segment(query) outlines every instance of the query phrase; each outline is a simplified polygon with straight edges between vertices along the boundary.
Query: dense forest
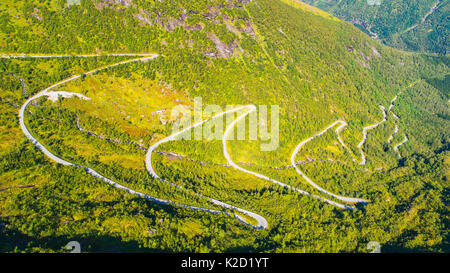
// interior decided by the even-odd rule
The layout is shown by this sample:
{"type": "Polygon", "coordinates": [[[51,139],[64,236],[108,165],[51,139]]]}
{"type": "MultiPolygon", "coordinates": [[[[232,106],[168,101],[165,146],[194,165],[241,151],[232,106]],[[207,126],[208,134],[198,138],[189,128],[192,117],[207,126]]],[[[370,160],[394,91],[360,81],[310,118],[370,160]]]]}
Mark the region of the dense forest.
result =
{"type": "Polygon", "coordinates": [[[368,252],[367,242],[379,241],[383,252],[448,252],[450,135],[448,58],[403,52],[383,45],[352,25],[313,7],[291,0],[190,0],[168,1],[119,0],[84,0],[68,7],[66,1],[27,1],[11,0],[0,3],[0,54],[4,56],[49,54],[73,55],[66,58],[0,58],[0,252],[64,252],[68,241],[79,241],[85,252],[368,252]],[[202,97],[204,105],[278,105],[280,109],[280,136],[278,149],[268,152],[258,149],[262,141],[229,141],[230,155],[242,166],[317,195],[324,195],[307,184],[290,166],[290,156],[296,145],[339,119],[345,120],[349,125],[340,133],[350,152],[341,147],[333,130],[306,144],[297,158],[300,168],[319,185],[339,194],[367,199],[369,203],[351,211],[341,209],[231,168],[222,154],[222,140],[171,141],[160,146],[153,163],[160,176],[185,190],[152,178],[145,168],[146,148],[170,134],[175,121],[163,110],[183,105],[191,109],[195,97],[202,97]],[[152,61],[124,64],[68,82],[53,91],[68,91],[84,95],[89,99],[59,97],[55,102],[42,96],[26,109],[25,121],[32,134],[53,153],[74,163],[89,167],[128,187],[156,197],[212,209],[222,209],[193,193],[212,197],[263,215],[269,222],[268,229],[256,230],[225,214],[213,214],[176,206],[160,205],[116,189],[78,168],[59,165],[48,158],[25,137],[19,125],[19,109],[29,97],[61,80],[131,58],[126,56],[100,56],[112,53],[156,53],[160,56],[152,61]],[[352,161],[352,155],[359,156],[358,144],[363,137],[363,128],[383,118],[379,105],[388,109],[392,102],[393,109],[383,124],[370,131],[364,149],[368,162],[364,166],[352,161]],[[96,57],[82,58],[74,55],[100,54],[96,57]],[[395,149],[407,135],[409,141],[395,149]]]}
{"type": "Polygon", "coordinates": [[[353,24],[358,27],[363,31],[375,38],[379,39],[386,44],[403,50],[432,53],[440,55],[446,55],[448,51],[448,47],[450,4],[449,0],[423,0],[419,1],[397,0],[306,0],[302,1],[325,10],[353,24]]]}

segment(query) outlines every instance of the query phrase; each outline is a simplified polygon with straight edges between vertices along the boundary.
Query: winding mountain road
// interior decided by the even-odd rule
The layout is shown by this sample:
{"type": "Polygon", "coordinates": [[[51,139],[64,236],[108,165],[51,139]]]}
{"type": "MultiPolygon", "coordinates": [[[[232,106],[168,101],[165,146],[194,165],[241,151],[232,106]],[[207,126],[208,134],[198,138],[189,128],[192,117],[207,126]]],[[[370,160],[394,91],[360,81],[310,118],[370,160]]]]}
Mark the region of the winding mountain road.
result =
{"type": "Polygon", "coordinates": [[[366,163],[366,158],[365,154],[362,149],[367,139],[368,131],[374,129],[385,122],[386,122],[386,111],[384,107],[383,106],[379,106],[381,109],[383,113],[383,120],[375,124],[367,126],[368,127],[363,128],[363,139],[357,146],[360,151],[362,160],[361,161],[359,164],[361,165],[365,165],[366,163]]]}
{"type": "Polygon", "coordinates": [[[404,31],[403,33],[405,33],[415,29],[416,28],[420,25],[424,23],[426,23],[425,22],[429,16],[431,16],[439,7],[440,2],[441,4],[441,0],[438,0],[428,13],[422,18],[420,22],[415,24],[404,31]]]}
{"type": "MultiPolygon", "coordinates": [[[[134,195],[147,199],[160,204],[169,205],[173,205],[216,214],[223,213],[229,216],[233,216],[242,222],[256,229],[268,229],[268,222],[264,217],[255,213],[198,193],[193,193],[198,197],[204,198],[208,200],[212,203],[227,209],[236,211],[254,219],[258,223],[254,225],[248,222],[248,220],[236,213],[232,214],[228,212],[204,208],[183,204],[150,196],[122,185],[100,174],[93,169],[70,162],[56,155],[51,152],[31,134],[25,123],[25,115],[27,106],[33,101],[44,96],[51,96],[51,90],[66,83],[80,78],[84,75],[89,75],[110,68],[130,63],[139,61],[143,62],[157,58],[158,54],[93,54],[91,55],[26,55],[6,56],[2,55],[1,58],[56,58],[79,57],[127,56],[135,56],[140,58],[124,61],[99,68],[86,73],[70,77],[55,84],[41,91],[30,98],[24,103],[19,112],[20,126],[26,137],[49,158],[60,164],[84,169],[89,174],[104,181],[110,185],[134,195]]],[[[226,111],[211,117],[195,124],[161,140],[154,144],[148,149],[146,157],[146,166],[149,173],[152,177],[161,181],[169,184],[181,190],[186,190],[182,187],[164,179],[159,176],[154,169],[152,163],[152,155],[157,147],[164,143],[171,141],[175,141],[176,137],[196,127],[201,126],[208,121],[221,117],[227,114],[244,110],[244,113],[238,116],[226,129],[222,140],[223,148],[223,153],[229,165],[235,169],[273,183],[301,194],[310,196],[314,198],[343,209],[353,210],[355,207],[339,203],[302,190],[276,180],[259,173],[248,170],[235,163],[228,152],[227,143],[228,136],[236,125],[248,115],[256,110],[255,105],[247,105],[226,111]]],[[[316,189],[337,199],[349,203],[369,203],[364,199],[341,196],[330,192],[322,188],[316,184],[299,169],[295,158],[298,153],[305,144],[324,134],[324,133],[338,125],[335,131],[339,141],[344,148],[350,153],[354,161],[357,161],[349,149],[342,140],[340,133],[347,124],[345,121],[339,120],[329,126],[324,130],[301,142],[295,149],[291,157],[291,161],[292,165],[301,176],[305,180],[316,189]]],[[[362,158],[360,164],[362,165],[366,164],[365,155],[362,148],[367,138],[368,131],[375,128],[386,121],[386,109],[380,105],[384,115],[383,121],[368,126],[363,129],[363,139],[358,146],[360,150],[362,158]]],[[[396,146],[396,150],[408,140],[406,136],[406,140],[396,146]]],[[[394,99],[389,110],[392,110],[394,99]]]]}
{"type": "Polygon", "coordinates": [[[147,57],[151,58],[156,54],[142,54],[136,53],[138,54],[130,53],[118,53],[116,54],[113,53],[109,54],[96,54],[74,55],[53,55],[49,54],[37,55],[29,55],[25,54],[13,55],[0,55],[0,58],[5,59],[24,59],[29,58],[33,59],[46,58],[68,58],[72,57],[79,58],[103,57],[131,57],[138,56],[145,57],[141,59],[145,59],[146,56],[147,57]]]}
{"type": "Polygon", "coordinates": [[[401,155],[398,149],[399,149],[399,147],[403,145],[407,142],[409,141],[408,137],[405,133],[404,138],[404,140],[400,143],[394,146],[394,149],[397,154],[398,154],[398,158],[401,158],[401,155]]]}
{"type": "MultiPolygon", "coordinates": [[[[176,137],[194,128],[202,125],[208,121],[226,115],[226,114],[236,112],[245,108],[249,106],[243,106],[223,112],[212,117],[204,120],[186,128],[163,139],[152,145],[149,149],[146,156],[146,163],[147,169],[150,174],[153,178],[158,179],[163,182],[168,183],[180,189],[184,190],[184,188],[160,177],[155,171],[152,164],[152,155],[156,148],[162,144],[171,141],[175,141],[176,137]]],[[[223,207],[228,209],[232,209],[240,212],[255,219],[259,223],[253,228],[262,228],[266,229],[268,226],[267,220],[263,217],[257,214],[243,209],[220,201],[200,194],[199,193],[195,193],[197,196],[208,199],[212,203],[223,207]]],[[[241,218],[237,214],[236,217],[241,218]]]]}
{"type": "MultiPolygon", "coordinates": [[[[234,126],[252,112],[257,110],[254,105],[248,105],[229,110],[215,115],[211,117],[186,128],[174,134],[159,141],[150,147],[147,154],[146,161],[147,170],[148,170],[151,176],[162,181],[170,184],[181,189],[185,189],[181,187],[161,178],[155,171],[152,164],[152,155],[156,148],[162,144],[171,141],[175,141],[176,137],[194,128],[202,125],[208,121],[214,119],[221,117],[229,113],[237,112],[241,110],[247,110],[232,122],[228,126],[225,131],[223,139],[223,151],[224,155],[231,167],[254,176],[292,190],[304,195],[307,195],[340,208],[345,209],[354,209],[354,207],[349,206],[338,203],[310,193],[296,188],[276,180],[255,172],[250,171],[239,166],[232,160],[227,150],[227,138],[234,126]]],[[[267,221],[261,216],[249,211],[244,210],[205,196],[196,193],[199,197],[203,197],[208,199],[215,204],[217,204],[229,208],[234,209],[251,217],[258,221],[258,226],[266,228],[267,226],[267,221]]]]}
{"type": "Polygon", "coordinates": [[[388,139],[387,142],[389,144],[391,143],[397,133],[398,133],[399,129],[398,125],[396,124],[395,123],[395,127],[394,131],[388,139]]]}
{"type": "MultiPolygon", "coordinates": [[[[315,183],[301,171],[298,165],[295,160],[296,156],[305,144],[324,134],[331,129],[338,125],[340,126],[336,128],[335,132],[340,143],[349,153],[353,159],[354,162],[358,162],[351,151],[341,138],[340,133],[348,124],[342,120],[338,120],[326,128],[322,131],[316,134],[311,137],[304,140],[299,144],[296,147],[294,151],[291,156],[291,163],[297,172],[303,178],[312,186],[316,189],[339,200],[346,202],[353,203],[359,203],[366,204],[370,201],[364,199],[358,198],[347,197],[335,194],[328,191],[319,186],[315,183]]],[[[358,163],[361,165],[366,165],[366,158],[365,154],[363,150],[363,146],[367,140],[368,132],[382,124],[386,121],[386,111],[384,107],[380,106],[384,116],[382,121],[376,123],[363,128],[363,138],[361,142],[357,146],[360,152],[361,156],[361,161],[358,163]]]]}
{"type": "MultiPolygon", "coordinates": [[[[329,126],[324,130],[305,140],[298,144],[291,156],[291,163],[297,172],[312,186],[318,190],[335,198],[342,201],[352,203],[368,203],[368,201],[363,199],[357,198],[346,197],[335,194],[328,191],[322,188],[316,184],[308,177],[301,171],[296,163],[295,159],[301,148],[307,143],[324,134],[329,130],[339,124],[340,125],[336,130],[336,134],[338,135],[338,139],[341,144],[346,150],[350,151],[342,140],[339,134],[340,132],[347,124],[345,121],[339,120],[329,126]]],[[[350,152],[351,156],[353,154],[350,152]]]]}
{"type": "MultiPolygon", "coordinates": [[[[234,168],[245,173],[250,174],[254,176],[273,183],[279,185],[283,187],[297,192],[303,195],[307,195],[327,203],[343,209],[348,209],[352,210],[355,209],[354,207],[338,203],[328,199],[315,195],[292,186],[266,176],[259,173],[254,172],[241,167],[234,162],[228,152],[227,147],[227,138],[234,126],[252,112],[256,111],[256,107],[252,105],[246,106],[249,110],[245,113],[241,115],[230,124],[227,128],[224,134],[223,141],[223,152],[225,157],[230,165],[234,168]]],[[[298,167],[295,161],[292,165],[296,168],[298,167]]]]}
{"type": "MultiPolygon", "coordinates": [[[[395,120],[399,120],[399,118],[393,111],[393,109],[398,98],[401,94],[418,83],[421,80],[417,80],[409,85],[409,86],[399,92],[392,100],[387,112],[391,113],[395,120]]],[[[399,147],[403,145],[407,142],[409,141],[408,135],[404,134],[404,140],[400,143],[394,146],[394,150],[397,154],[399,159],[400,157],[401,159],[401,155],[399,151],[399,147]]],[[[389,144],[393,141],[395,136],[399,131],[399,126],[398,126],[396,121],[394,121],[395,127],[394,131],[389,138],[387,142],[389,144]]]]}
{"type": "MultiPolygon", "coordinates": [[[[226,212],[183,204],[169,200],[165,200],[147,195],[122,185],[100,174],[93,169],[70,162],[56,155],[51,152],[31,134],[26,125],[25,120],[25,111],[28,105],[33,101],[41,97],[50,95],[50,90],[69,82],[80,78],[84,75],[88,75],[110,68],[129,63],[140,61],[146,61],[154,59],[159,56],[156,54],[109,54],[105,55],[88,55],[66,56],[61,55],[57,56],[12,56],[15,58],[48,58],[79,57],[90,57],[113,56],[140,56],[141,58],[129,60],[110,65],[96,69],[80,75],[73,76],[57,83],[41,91],[27,100],[22,106],[19,113],[20,126],[26,137],[40,150],[48,157],[54,161],[65,166],[71,166],[84,169],[89,174],[119,189],[124,190],[131,194],[147,199],[160,204],[169,205],[173,205],[216,214],[224,213],[230,217],[230,213],[226,212]]],[[[245,214],[255,219],[259,223],[256,225],[251,225],[246,219],[239,215],[235,214],[233,216],[242,222],[251,226],[256,229],[266,229],[268,226],[267,220],[263,217],[255,213],[233,206],[211,198],[197,194],[197,196],[207,198],[213,203],[222,207],[235,210],[245,214]]],[[[8,57],[2,56],[3,59],[8,57]]]]}

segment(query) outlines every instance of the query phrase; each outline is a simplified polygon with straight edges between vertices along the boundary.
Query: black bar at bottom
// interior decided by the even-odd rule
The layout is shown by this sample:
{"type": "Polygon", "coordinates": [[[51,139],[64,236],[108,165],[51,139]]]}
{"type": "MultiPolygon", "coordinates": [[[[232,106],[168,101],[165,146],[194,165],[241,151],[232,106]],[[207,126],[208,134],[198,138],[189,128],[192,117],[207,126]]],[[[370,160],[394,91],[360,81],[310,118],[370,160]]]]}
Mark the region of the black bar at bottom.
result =
{"type": "Polygon", "coordinates": [[[158,272],[302,272],[331,270],[356,271],[379,270],[383,272],[387,270],[393,270],[397,265],[404,273],[408,268],[415,269],[427,265],[427,267],[431,265],[442,268],[446,267],[450,256],[446,254],[258,254],[239,254],[234,254],[0,254],[0,262],[4,268],[8,263],[17,271],[23,266],[32,265],[33,270],[39,269],[48,270],[50,264],[53,269],[65,271],[69,268],[92,271],[98,268],[99,272],[121,272],[119,268],[128,268],[127,272],[138,270],[143,273],[158,272]]]}

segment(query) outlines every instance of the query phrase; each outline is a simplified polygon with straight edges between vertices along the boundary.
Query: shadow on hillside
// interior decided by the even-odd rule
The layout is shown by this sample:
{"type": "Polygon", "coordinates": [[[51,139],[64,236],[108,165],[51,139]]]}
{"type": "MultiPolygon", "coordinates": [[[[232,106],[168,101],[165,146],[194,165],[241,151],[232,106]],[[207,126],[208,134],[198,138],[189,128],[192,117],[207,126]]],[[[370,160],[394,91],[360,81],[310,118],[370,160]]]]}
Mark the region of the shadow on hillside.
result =
{"type": "Polygon", "coordinates": [[[7,229],[4,228],[0,230],[0,240],[2,243],[0,246],[0,253],[11,252],[65,252],[69,253],[70,251],[66,249],[66,245],[71,241],[77,241],[80,243],[82,252],[113,253],[126,253],[133,252],[160,253],[165,251],[158,249],[146,248],[136,241],[124,241],[120,238],[107,235],[99,235],[101,236],[91,235],[57,236],[56,237],[50,236],[39,238],[34,236],[30,236],[19,231],[7,229]]]}

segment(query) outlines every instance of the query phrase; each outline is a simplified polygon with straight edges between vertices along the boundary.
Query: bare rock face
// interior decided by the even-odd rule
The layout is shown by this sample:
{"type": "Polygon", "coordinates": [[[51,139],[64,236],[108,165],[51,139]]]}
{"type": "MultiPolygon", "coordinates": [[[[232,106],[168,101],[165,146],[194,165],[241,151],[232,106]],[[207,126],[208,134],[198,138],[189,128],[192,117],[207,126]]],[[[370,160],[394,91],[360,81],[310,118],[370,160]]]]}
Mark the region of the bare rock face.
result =
{"type": "MultiPolygon", "coordinates": [[[[373,58],[381,58],[381,55],[374,46],[369,45],[369,43],[363,41],[362,46],[371,50],[370,54],[364,54],[364,52],[360,50],[356,53],[359,53],[359,57],[358,55],[355,60],[363,67],[370,69],[371,69],[370,62],[373,58]]],[[[355,48],[348,46],[346,46],[348,52],[356,52],[356,50],[355,48]]]]}
{"type": "Polygon", "coordinates": [[[147,24],[151,25],[155,24],[163,28],[167,31],[171,32],[175,30],[175,28],[185,26],[185,24],[187,16],[185,12],[182,13],[179,19],[177,19],[169,18],[166,23],[162,18],[161,14],[157,13],[153,18],[149,15],[151,14],[146,11],[141,11],[139,14],[135,14],[134,17],[139,20],[147,24]]]}
{"type": "MultiPolygon", "coordinates": [[[[250,0],[229,0],[217,6],[210,6],[206,12],[188,10],[181,8],[179,18],[175,18],[166,16],[164,11],[158,11],[150,12],[145,10],[141,10],[134,14],[134,18],[140,21],[139,25],[157,26],[169,32],[171,32],[180,27],[187,31],[201,31],[205,28],[204,24],[200,23],[189,25],[188,20],[191,15],[201,15],[207,20],[220,25],[225,25],[228,31],[233,32],[236,36],[240,37],[245,33],[256,39],[256,32],[254,27],[248,19],[242,18],[230,18],[221,11],[227,8],[243,8],[243,5],[250,3],[250,0]],[[239,26],[235,25],[236,20],[241,19],[245,22],[239,26]]],[[[213,33],[208,33],[208,38],[214,42],[216,49],[207,52],[203,52],[205,56],[216,58],[216,57],[229,58],[234,57],[237,48],[242,51],[239,47],[239,39],[234,39],[227,44],[223,42],[213,33]]],[[[111,8],[114,4],[120,4],[126,7],[133,6],[132,0],[98,0],[97,4],[101,3],[111,8]]],[[[194,43],[188,42],[189,43],[179,45],[179,48],[187,47],[192,48],[194,43]]],[[[167,43],[163,41],[162,45],[167,43]]]]}
{"type": "Polygon", "coordinates": [[[366,62],[370,61],[370,57],[365,56],[365,54],[361,51],[359,51],[359,53],[364,61],[366,62]]]}
{"type": "Polygon", "coordinates": [[[97,9],[112,8],[114,8],[115,5],[121,5],[127,8],[133,5],[133,0],[97,0],[94,4],[97,9]]]}
{"type": "MultiPolygon", "coordinates": [[[[228,45],[223,42],[213,33],[209,33],[208,36],[215,44],[218,52],[218,57],[229,58],[233,56],[234,54],[235,49],[238,48],[237,42],[233,41],[228,44],[230,45],[228,45]]],[[[210,54],[208,55],[212,55],[214,54],[210,54]]],[[[214,57],[216,56],[212,56],[210,57],[214,57]]]]}
{"type": "Polygon", "coordinates": [[[233,23],[234,21],[226,16],[227,15],[222,15],[224,19],[223,23],[224,23],[228,31],[232,32],[239,36],[243,33],[249,34],[251,37],[255,38],[256,36],[255,31],[252,24],[249,21],[245,22],[245,26],[237,28],[233,23]]]}
{"type": "Polygon", "coordinates": [[[191,26],[185,25],[184,28],[189,31],[199,31],[203,29],[203,26],[199,24],[195,24],[197,25],[191,26]]]}
{"type": "Polygon", "coordinates": [[[99,0],[94,3],[94,4],[97,8],[98,9],[109,8],[113,8],[115,4],[116,5],[121,5],[125,7],[129,7],[133,5],[132,0],[99,0]]]}
{"type": "Polygon", "coordinates": [[[230,23],[227,19],[229,18],[226,18],[226,20],[224,20],[225,25],[228,31],[235,33],[236,35],[240,35],[240,31],[234,24],[230,23]]]}
{"type": "Polygon", "coordinates": [[[229,0],[229,6],[231,7],[240,8],[244,7],[242,6],[251,2],[251,0],[236,0],[238,1],[229,0]]]}
{"type": "Polygon", "coordinates": [[[249,34],[252,38],[256,37],[255,32],[252,25],[250,24],[252,23],[247,22],[245,27],[239,29],[241,32],[249,34]]]}
{"type": "Polygon", "coordinates": [[[170,32],[174,30],[175,28],[184,26],[185,21],[187,17],[185,13],[182,13],[181,17],[178,19],[169,19],[167,23],[165,24],[163,24],[165,29],[170,32]]]}
{"type": "Polygon", "coordinates": [[[42,21],[42,17],[41,12],[39,9],[35,8],[34,7],[33,13],[30,15],[36,18],[37,20],[42,21]]]}
{"type": "Polygon", "coordinates": [[[356,58],[356,61],[362,66],[366,68],[371,69],[370,65],[363,60],[359,59],[361,58],[356,58]]]}
{"type": "Polygon", "coordinates": [[[118,4],[122,5],[126,7],[128,7],[132,5],[132,0],[104,0],[102,1],[110,4],[118,4]]]}
{"type": "Polygon", "coordinates": [[[372,49],[372,56],[375,57],[381,57],[381,55],[377,50],[375,47],[371,47],[372,49]]]}
{"type": "Polygon", "coordinates": [[[216,24],[221,24],[222,22],[215,18],[219,17],[220,13],[220,8],[218,9],[215,7],[211,7],[208,12],[203,14],[203,15],[206,19],[211,21],[215,23],[216,24]]]}
{"type": "Polygon", "coordinates": [[[138,20],[142,22],[151,26],[153,25],[153,21],[150,15],[147,11],[141,11],[140,13],[136,14],[134,14],[134,17],[138,20]]]}

